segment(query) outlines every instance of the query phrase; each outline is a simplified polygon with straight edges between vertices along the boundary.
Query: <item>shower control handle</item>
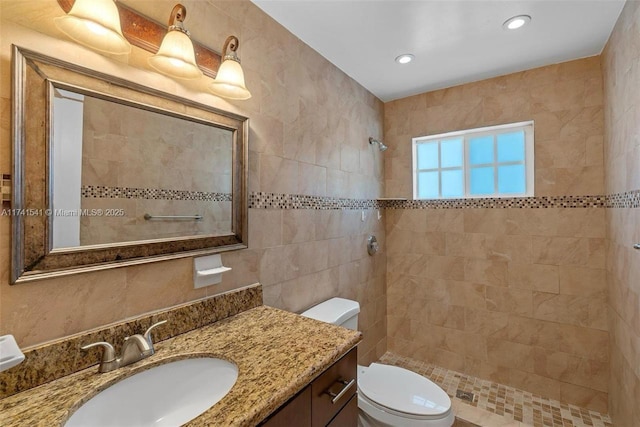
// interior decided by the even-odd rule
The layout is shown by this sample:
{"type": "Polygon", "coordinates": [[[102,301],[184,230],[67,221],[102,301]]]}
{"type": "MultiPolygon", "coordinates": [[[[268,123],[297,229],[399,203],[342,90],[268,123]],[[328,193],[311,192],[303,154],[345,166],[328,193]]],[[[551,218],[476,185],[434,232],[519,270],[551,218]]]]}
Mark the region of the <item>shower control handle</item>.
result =
{"type": "Polygon", "coordinates": [[[379,249],[379,245],[375,236],[372,235],[368,237],[367,242],[367,251],[370,256],[372,256],[376,253],[377,253],[379,249]]]}
{"type": "Polygon", "coordinates": [[[637,243],[633,245],[633,248],[639,250],[640,250],[640,243],[637,243]]]}

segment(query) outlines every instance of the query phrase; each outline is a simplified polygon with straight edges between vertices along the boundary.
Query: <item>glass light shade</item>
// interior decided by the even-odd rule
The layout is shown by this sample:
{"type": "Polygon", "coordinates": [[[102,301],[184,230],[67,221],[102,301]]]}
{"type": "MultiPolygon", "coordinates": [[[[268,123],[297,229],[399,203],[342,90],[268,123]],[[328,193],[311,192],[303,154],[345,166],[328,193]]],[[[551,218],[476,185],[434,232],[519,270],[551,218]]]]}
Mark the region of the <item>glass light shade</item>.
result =
{"type": "Polygon", "coordinates": [[[251,98],[251,94],[245,84],[244,74],[240,63],[232,59],[226,59],[221,64],[215,79],[214,79],[209,88],[215,94],[221,97],[237,100],[245,100],[251,98]]]}
{"type": "Polygon", "coordinates": [[[118,9],[113,0],[76,0],[68,14],[54,19],[55,25],[64,33],[76,42],[101,52],[116,54],[125,54],[131,52],[131,46],[122,33],[118,9]]]}
{"type": "Polygon", "coordinates": [[[196,63],[193,44],[188,35],[179,30],[170,30],[165,36],[157,53],[154,57],[149,58],[149,64],[158,71],[168,76],[185,79],[195,79],[201,77],[202,73],[196,63]]]}

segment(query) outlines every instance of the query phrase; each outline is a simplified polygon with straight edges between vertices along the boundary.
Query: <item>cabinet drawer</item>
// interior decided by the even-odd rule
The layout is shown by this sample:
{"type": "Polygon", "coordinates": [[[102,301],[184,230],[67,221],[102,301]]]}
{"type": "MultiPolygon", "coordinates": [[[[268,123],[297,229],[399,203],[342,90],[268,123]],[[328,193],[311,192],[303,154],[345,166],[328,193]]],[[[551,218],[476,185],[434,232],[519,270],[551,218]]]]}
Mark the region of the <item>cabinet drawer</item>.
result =
{"type": "Polygon", "coordinates": [[[311,407],[310,403],[311,399],[311,387],[307,386],[304,390],[297,395],[284,405],[274,414],[267,420],[261,424],[261,427],[289,427],[293,426],[300,427],[311,427],[311,407]]]}
{"type": "Polygon", "coordinates": [[[357,388],[357,348],[354,348],[342,358],[312,382],[311,386],[312,396],[312,427],[325,427],[334,417],[350,400],[356,394],[357,388]]]}
{"type": "Polygon", "coordinates": [[[358,424],[358,398],[357,394],[353,396],[349,401],[343,408],[327,426],[328,427],[356,427],[358,424]]]}

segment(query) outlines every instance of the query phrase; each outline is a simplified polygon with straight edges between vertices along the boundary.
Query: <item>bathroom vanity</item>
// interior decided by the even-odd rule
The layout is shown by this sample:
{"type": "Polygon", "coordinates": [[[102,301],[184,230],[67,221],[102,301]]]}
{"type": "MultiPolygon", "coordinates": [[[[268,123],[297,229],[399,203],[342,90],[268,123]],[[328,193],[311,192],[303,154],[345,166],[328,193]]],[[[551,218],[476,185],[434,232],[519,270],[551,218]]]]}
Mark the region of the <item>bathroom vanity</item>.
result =
{"type": "Polygon", "coordinates": [[[356,392],[357,388],[357,348],[354,348],[312,382],[286,404],[274,413],[262,426],[267,427],[287,427],[291,426],[308,427],[339,427],[356,426],[358,413],[357,398],[356,392]]]}
{"type": "MultiPolygon", "coordinates": [[[[356,379],[356,346],[361,339],[361,333],[310,319],[285,311],[260,305],[240,313],[156,343],[156,354],[131,365],[105,373],[99,373],[96,365],[0,399],[0,425],[7,427],[30,425],[63,426],[76,410],[98,393],[126,378],[159,365],[182,359],[212,357],[227,360],[236,365],[238,370],[237,380],[231,389],[220,401],[186,424],[190,426],[291,426],[347,426],[356,425],[357,410],[356,379]]],[[[168,319],[167,328],[185,320],[175,311],[155,314],[154,321],[162,315],[168,319]]],[[[67,342],[60,350],[78,354],[67,354],[67,360],[82,354],[78,346],[67,342]]],[[[13,378],[0,376],[0,382],[5,389],[14,381],[23,381],[26,376],[21,373],[13,378]]],[[[229,310],[224,301],[217,300],[214,305],[221,311],[229,310]]],[[[184,308],[202,317],[201,308],[192,306],[184,308]]],[[[32,354],[27,353],[27,359],[35,359],[40,348],[32,354]]],[[[39,367],[30,373],[37,376],[39,367]]]]}

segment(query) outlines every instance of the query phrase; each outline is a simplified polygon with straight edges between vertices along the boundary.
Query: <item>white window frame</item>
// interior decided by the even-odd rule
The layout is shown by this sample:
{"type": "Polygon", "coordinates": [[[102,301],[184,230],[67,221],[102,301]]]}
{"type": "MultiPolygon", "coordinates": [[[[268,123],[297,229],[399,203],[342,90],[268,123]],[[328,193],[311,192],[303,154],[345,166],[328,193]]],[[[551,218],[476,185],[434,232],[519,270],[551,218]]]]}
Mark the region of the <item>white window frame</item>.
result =
{"type": "MultiPolygon", "coordinates": [[[[418,200],[434,200],[462,198],[466,199],[477,198],[499,198],[530,197],[534,196],[534,121],[520,122],[451,132],[412,138],[413,174],[413,199],[418,200]],[[498,176],[497,171],[497,166],[523,164],[523,162],[497,162],[497,135],[521,130],[524,131],[525,137],[525,157],[524,161],[525,171],[525,193],[500,194],[495,192],[490,194],[476,195],[470,194],[470,172],[472,168],[469,162],[469,139],[493,134],[494,146],[493,154],[494,158],[492,163],[473,165],[473,168],[490,166],[494,166],[494,188],[496,192],[498,176]],[[463,142],[463,159],[462,166],[464,185],[462,197],[442,197],[442,171],[458,169],[461,167],[444,168],[440,167],[427,169],[418,169],[417,146],[423,143],[442,141],[462,137],[463,142]],[[439,198],[418,198],[418,173],[424,171],[439,171],[439,198]]],[[[440,143],[438,143],[438,152],[440,155],[440,143]]]]}

